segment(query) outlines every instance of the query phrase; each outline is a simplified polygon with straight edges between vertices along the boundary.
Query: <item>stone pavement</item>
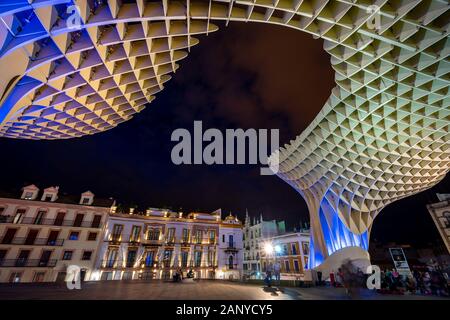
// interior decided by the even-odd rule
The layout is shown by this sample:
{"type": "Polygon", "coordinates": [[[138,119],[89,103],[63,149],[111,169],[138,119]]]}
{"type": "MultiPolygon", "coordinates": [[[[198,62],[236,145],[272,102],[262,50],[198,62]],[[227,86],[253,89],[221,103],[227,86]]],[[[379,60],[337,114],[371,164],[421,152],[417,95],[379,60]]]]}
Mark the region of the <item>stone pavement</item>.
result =
{"type": "MultiPolygon", "coordinates": [[[[98,300],[107,299],[160,300],[266,300],[270,299],[277,300],[298,300],[349,299],[344,289],[319,287],[307,288],[268,288],[261,285],[239,283],[235,282],[203,280],[193,282],[177,283],[158,281],[104,281],[83,283],[81,290],[68,290],[65,285],[49,284],[0,284],[0,300],[17,299],[54,299],[71,300],[75,299],[98,300]]],[[[380,295],[366,290],[359,298],[364,299],[435,299],[438,297],[406,296],[380,295]]]]}

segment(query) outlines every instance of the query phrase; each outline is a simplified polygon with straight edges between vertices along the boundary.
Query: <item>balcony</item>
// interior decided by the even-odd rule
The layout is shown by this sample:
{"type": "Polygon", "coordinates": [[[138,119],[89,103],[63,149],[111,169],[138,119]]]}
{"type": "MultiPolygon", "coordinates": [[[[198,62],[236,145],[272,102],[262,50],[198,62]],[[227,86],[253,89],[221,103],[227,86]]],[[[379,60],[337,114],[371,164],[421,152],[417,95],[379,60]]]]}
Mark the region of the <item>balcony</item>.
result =
{"type": "Polygon", "coordinates": [[[159,246],[163,244],[163,241],[161,240],[145,239],[144,239],[141,241],[142,245],[149,246],[159,246]]]}
{"type": "Polygon", "coordinates": [[[120,244],[123,240],[122,236],[120,235],[111,235],[111,236],[108,241],[111,244],[120,244]]]}
{"type": "Polygon", "coordinates": [[[228,270],[237,270],[238,268],[238,264],[228,264],[228,262],[225,266],[225,269],[228,270]]]}
{"type": "Polygon", "coordinates": [[[3,244],[19,245],[44,246],[63,246],[64,242],[64,239],[59,239],[51,240],[47,238],[37,238],[33,239],[23,238],[15,238],[13,239],[8,241],[7,239],[2,239],[4,240],[0,243],[3,244]]]}
{"type": "Polygon", "coordinates": [[[123,265],[123,261],[113,260],[102,260],[101,263],[101,267],[104,268],[121,268],[123,265]]]}
{"type": "Polygon", "coordinates": [[[180,243],[182,247],[183,246],[184,246],[186,247],[191,245],[190,241],[188,240],[190,239],[182,239],[180,243]]]}
{"type": "Polygon", "coordinates": [[[236,243],[232,242],[228,242],[226,245],[225,251],[228,252],[236,252],[240,250],[236,247],[236,243]]]}
{"type": "Polygon", "coordinates": [[[175,245],[177,243],[175,239],[176,238],[168,238],[170,239],[166,239],[166,245],[171,246],[175,245]]]}
{"type": "Polygon", "coordinates": [[[0,267],[48,267],[46,268],[55,267],[58,260],[54,259],[47,260],[33,259],[2,259],[4,260],[0,260],[0,267]]]}
{"type": "Polygon", "coordinates": [[[21,219],[14,223],[14,216],[0,216],[0,223],[30,224],[35,225],[58,226],[78,227],[89,228],[100,228],[102,224],[94,221],[84,221],[80,222],[75,220],[62,220],[54,218],[55,219],[37,219],[34,217],[25,217],[21,219]]]}
{"type": "Polygon", "coordinates": [[[153,261],[150,264],[146,265],[144,260],[140,262],[142,263],[138,264],[137,265],[136,261],[129,261],[131,262],[125,261],[127,262],[116,260],[102,260],[101,263],[101,268],[109,269],[122,268],[148,268],[146,269],[154,268],[154,264],[157,264],[157,262],[153,261]]]}

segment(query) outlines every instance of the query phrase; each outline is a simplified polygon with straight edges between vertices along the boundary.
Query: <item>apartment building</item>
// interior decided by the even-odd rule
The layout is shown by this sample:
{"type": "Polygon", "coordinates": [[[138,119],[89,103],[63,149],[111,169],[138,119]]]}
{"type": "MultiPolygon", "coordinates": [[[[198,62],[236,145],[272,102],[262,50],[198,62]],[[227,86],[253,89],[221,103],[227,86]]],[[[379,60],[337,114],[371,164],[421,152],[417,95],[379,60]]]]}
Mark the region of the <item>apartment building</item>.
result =
{"type": "Polygon", "coordinates": [[[310,236],[309,232],[290,232],[265,239],[262,245],[261,256],[262,272],[265,272],[267,267],[271,262],[273,265],[278,262],[281,268],[281,280],[295,280],[300,278],[300,276],[304,275],[304,271],[307,269],[309,257],[309,246],[310,236]]]}
{"type": "Polygon", "coordinates": [[[69,196],[60,194],[59,187],[50,187],[41,191],[34,184],[23,188],[21,195],[2,194],[0,198],[0,282],[43,282],[64,281],[66,274],[66,270],[69,265],[75,265],[81,267],[81,280],[90,280],[95,277],[94,266],[103,228],[106,222],[109,211],[114,202],[112,199],[99,199],[91,192],[87,191],[78,196],[69,196]]]}
{"type": "Polygon", "coordinates": [[[273,220],[269,221],[264,221],[262,215],[258,219],[254,217],[252,222],[247,211],[243,230],[244,254],[244,259],[243,270],[246,277],[253,278],[262,278],[261,251],[263,249],[261,246],[265,239],[281,234],[285,233],[285,222],[273,220]]]}
{"type": "Polygon", "coordinates": [[[243,252],[242,231],[242,223],[235,217],[231,215],[222,220],[220,210],[210,214],[196,212],[185,215],[180,212],[173,212],[168,210],[150,208],[144,213],[139,213],[131,209],[127,212],[118,212],[117,208],[113,207],[104,234],[98,258],[97,265],[101,280],[170,279],[176,270],[181,270],[185,278],[191,270],[195,278],[210,279],[239,279],[242,275],[243,252]]]}

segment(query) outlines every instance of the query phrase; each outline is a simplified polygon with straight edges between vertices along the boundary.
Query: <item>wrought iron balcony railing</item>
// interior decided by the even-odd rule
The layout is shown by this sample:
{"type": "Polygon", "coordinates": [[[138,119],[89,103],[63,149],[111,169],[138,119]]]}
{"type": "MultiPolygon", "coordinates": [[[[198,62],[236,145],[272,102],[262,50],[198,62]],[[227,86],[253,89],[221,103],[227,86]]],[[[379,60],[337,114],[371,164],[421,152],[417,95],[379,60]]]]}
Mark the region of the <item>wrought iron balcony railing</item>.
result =
{"type": "Polygon", "coordinates": [[[17,218],[13,216],[0,216],[0,223],[28,224],[37,225],[41,225],[64,226],[76,227],[93,228],[101,228],[101,223],[94,221],[83,221],[60,219],[55,218],[51,219],[41,219],[34,217],[29,217],[17,218]]]}
{"type": "Polygon", "coordinates": [[[228,262],[225,266],[225,269],[228,270],[234,270],[238,269],[238,264],[228,264],[228,262]]]}
{"type": "Polygon", "coordinates": [[[228,242],[226,245],[226,246],[225,250],[228,251],[237,251],[240,249],[236,247],[236,243],[234,242],[228,242]]]}
{"type": "Polygon", "coordinates": [[[0,260],[0,267],[55,267],[58,260],[54,259],[45,260],[37,259],[22,259],[18,258],[20,259],[6,259],[0,260]]]}
{"type": "Polygon", "coordinates": [[[31,239],[24,237],[26,238],[16,238],[18,237],[11,239],[6,239],[4,238],[0,243],[2,244],[23,245],[29,245],[50,246],[63,246],[64,242],[64,239],[57,239],[53,240],[46,238],[39,238],[31,239]]]}
{"type": "Polygon", "coordinates": [[[144,261],[138,262],[134,261],[110,260],[102,260],[101,263],[101,267],[104,268],[154,268],[154,265],[158,263],[154,261],[148,262],[144,261]]]}

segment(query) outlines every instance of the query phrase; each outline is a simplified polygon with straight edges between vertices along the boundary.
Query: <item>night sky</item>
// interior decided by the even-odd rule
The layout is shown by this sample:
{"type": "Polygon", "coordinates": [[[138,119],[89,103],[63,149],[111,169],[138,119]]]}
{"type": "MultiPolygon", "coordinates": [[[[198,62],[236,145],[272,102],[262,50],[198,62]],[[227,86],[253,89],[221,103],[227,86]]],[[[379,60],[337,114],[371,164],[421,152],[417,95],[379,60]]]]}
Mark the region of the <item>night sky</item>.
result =
{"type": "MultiPolygon", "coordinates": [[[[276,176],[260,176],[258,165],[189,165],[176,166],[170,161],[171,150],[175,143],[170,140],[172,131],[178,128],[186,128],[192,132],[194,120],[203,120],[203,128],[233,129],[240,128],[279,128],[281,146],[301,133],[312,120],[326,101],[334,85],[334,74],[327,55],[322,48],[323,42],[301,32],[281,27],[253,24],[232,23],[227,27],[222,26],[220,31],[199,38],[201,43],[192,49],[190,55],[179,63],[180,68],[156,99],[132,119],[107,132],[75,139],[52,141],[35,141],[0,139],[0,161],[2,170],[0,190],[18,192],[22,186],[33,183],[42,188],[58,184],[62,193],[78,194],[89,189],[99,197],[112,197],[125,206],[136,205],[142,210],[148,207],[166,207],[187,212],[194,210],[209,212],[222,207],[224,214],[233,213],[243,218],[247,207],[250,215],[257,216],[262,213],[266,219],[285,219],[290,229],[308,220],[306,204],[296,191],[276,176]]],[[[383,242],[426,243],[439,237],[432,220],[426,209],[426,204],[437,200],[435,192],[450,192],[449,177],[431,190],[395,203],[385,208],[376,220],[372,230],[372,238],[383,242]]]]}

